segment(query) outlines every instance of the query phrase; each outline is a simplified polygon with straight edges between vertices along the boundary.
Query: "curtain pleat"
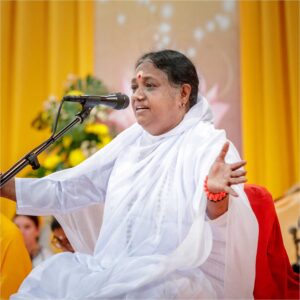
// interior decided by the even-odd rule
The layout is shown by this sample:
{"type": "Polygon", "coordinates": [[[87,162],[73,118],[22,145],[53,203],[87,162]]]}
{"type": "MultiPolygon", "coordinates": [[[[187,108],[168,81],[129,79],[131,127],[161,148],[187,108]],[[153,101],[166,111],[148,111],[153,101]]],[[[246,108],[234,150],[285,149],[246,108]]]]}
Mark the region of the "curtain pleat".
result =
{"type": "MultiPolygon", "coordinates": [[[[26,153],[43,141],[49,136],[49,132],[38,132],[31,127],[31,122],[43,108],[43,103],[50,95],[63,96],[65,78],[70,74],[74,74],[82,76],[93,73],[94,47],[94,1],[72,1],[0,1],[1,17],[1,128],[0,145],[1,153],[0,168],[4,172],[26,153]]],[[[1,199],[1,211],[10,217],[14,212],[15,208],[9,201],[1,199]]]]}
{"type": "Polygon", "coordinates": [[[299,174],[299,1],[272,1],[240,1],[240,37],[241,59],[241,90],[243,147],[244,157],[248,162],[247,168],[249,181],[267,187],[272,193],[275,198],[280,196],[293,185],[300,181],[299,174]]]}

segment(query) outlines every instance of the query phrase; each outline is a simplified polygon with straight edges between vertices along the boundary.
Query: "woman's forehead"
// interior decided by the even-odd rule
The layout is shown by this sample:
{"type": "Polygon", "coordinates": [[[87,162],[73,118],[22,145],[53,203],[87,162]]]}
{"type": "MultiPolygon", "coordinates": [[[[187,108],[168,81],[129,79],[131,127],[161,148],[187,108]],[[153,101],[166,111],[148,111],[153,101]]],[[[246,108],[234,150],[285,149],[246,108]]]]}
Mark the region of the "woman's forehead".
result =
{"type": "Polygon", "coordinates": [[[36,224],[30,219],[28,218],[17,218],[19,219],[15,219],[15,223],[22,226],[27,226],[37,228],[36,224]]]}
{"type": "Polygon", "coordinates": [[[145,61],[138,66],[135,71],[135,75],[133,79],[134,80],[138,80],[150,78],[165,79],[167,79],[167,75],[161,70],[154,66],[152,62],[148,61],[145,61]]]}
{"type": "Polygon", "coordinates": [[[34,223],[33,220],[26,216],[20,215],[18,215],[14,217],[14,220],[19,220],[25,222],[26,221],[27,222],[34,223]]]}

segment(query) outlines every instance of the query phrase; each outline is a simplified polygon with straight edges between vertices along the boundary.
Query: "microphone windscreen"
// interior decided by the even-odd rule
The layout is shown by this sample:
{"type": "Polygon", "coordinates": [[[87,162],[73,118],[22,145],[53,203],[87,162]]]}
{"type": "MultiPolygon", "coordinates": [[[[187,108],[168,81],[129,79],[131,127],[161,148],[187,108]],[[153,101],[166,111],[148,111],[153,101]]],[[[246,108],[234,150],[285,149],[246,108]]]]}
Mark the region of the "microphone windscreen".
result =
{"type": "Polygon", "coordinates": [[[117,96],[118,99],[117,104],[114,108],[118,110],[124,109],[128,107],[130,102],[129,97],[125,94],[118,93],[117,96]]]}

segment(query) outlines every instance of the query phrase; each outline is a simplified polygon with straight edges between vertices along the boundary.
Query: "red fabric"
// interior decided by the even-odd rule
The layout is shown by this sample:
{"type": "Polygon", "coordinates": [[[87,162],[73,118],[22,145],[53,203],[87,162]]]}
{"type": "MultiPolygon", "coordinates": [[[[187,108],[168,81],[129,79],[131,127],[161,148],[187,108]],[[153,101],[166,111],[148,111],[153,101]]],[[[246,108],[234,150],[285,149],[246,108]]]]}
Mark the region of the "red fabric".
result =
{"type": "Polygon", "coordinates": [[[254,292],[254,299],[300,299],[300,295],[299,274],[294,273],[288,258],[283,242],[280,227],[273,200],[271,195],[265,188],[254,185],[245,185],[245,191],[248,197],[249,201],[258,221],[259,227],[259,234],[257,254],[256,265],[256,276],[254,292]]]}

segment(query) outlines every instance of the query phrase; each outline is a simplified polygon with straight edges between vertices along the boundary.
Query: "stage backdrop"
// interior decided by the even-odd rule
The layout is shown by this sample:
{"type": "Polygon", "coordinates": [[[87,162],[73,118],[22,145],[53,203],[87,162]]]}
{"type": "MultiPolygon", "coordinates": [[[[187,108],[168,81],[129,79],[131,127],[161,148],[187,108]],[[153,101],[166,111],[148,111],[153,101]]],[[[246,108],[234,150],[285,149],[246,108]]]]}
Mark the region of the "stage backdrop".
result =
{"type": "MultiPolygon", "coordinates": [[[[96,5],[95,30],[95,72],[98,77],[102,78],[111,91],[120,91],[130,94],[130,82],[133,75],[135,62],[143,53],[167,48],[175,49],[183,52],[196,64],[201,80],[201,93],[207,97],[215,114],[215,123],[218,128],[226,128],[229,137],[240,151],[241,147],[240,112],[239,51],[238,9],[235,1],[98,1],[96,5]]],[[[126,126],[134,121],[130,110],[125,117],[123,112],[116,113],[116,117],[126,126]]]]}
{"type": "MultiPolygon", "coordinates": [[[[43,107],[43,103],[51,94],[62,95],[67,74],[85,75],[96,70],[96,75],[105,82],[111,91],[120,91],[130,94],[129,82],[133,74],[133,67],[137,58],[146,51],[167,48],[174,48],[184,52],[194,61],[201,75],[201,90],[210,102],[215,113],[217,127],[226,129],[229,137],[236,145],[247,161],[248,181],[266,186],[276,199],[299,180],[299,1],[152,1],[148,0],[124,1],[20,1],[0,1],[1,19],[1,102],[0,169],[5,171],[24,154],[46,138],[48,133],[38,132],[31,127],[31,122],[43,107]]],[[[134,121],[129,109],[127,114],[118,111],[115,116],[124,128],[134,121]]],[[[14,206],[10,205],[8,216],[14,213],[14,206]]],[[[0,209],[7,212],[8,200],[0,209]]]]}

